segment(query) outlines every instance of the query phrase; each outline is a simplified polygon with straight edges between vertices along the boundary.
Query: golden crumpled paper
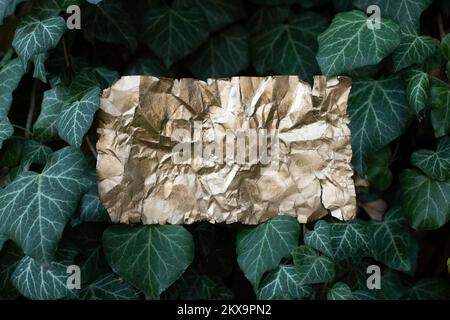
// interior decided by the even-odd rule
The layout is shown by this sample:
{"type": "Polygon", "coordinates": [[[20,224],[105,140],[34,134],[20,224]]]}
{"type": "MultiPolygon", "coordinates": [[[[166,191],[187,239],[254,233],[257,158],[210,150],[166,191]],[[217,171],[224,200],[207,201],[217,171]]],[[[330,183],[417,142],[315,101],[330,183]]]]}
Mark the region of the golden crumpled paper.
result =
{"type": "Polygon", "coordinates": [[[345,77],[326,78],[322,76],[316,76],[312,87],[295,76],[245,77],[206,80],[157,78],[148,76],[125,76],[103,92],[99,114],[97,175],[99,195],[113,222],[155,224],[188,224],[198,221],[257,224],[277,215],[289,215],[297,218],[301,223],[320,218],[330,212],[334,217],[344,220],[351,220],[356,214],[355,188],[353,181],[351,135],[348,125],[347,102],[352,80],[345,77]],[[242,138],[239,146],[237,132],[255,134],[242,138]],[[262,132],[271,133],[266,140],[256,137],[262,132]],[[237,150],[243,140],[245,149],[237,150]]]}

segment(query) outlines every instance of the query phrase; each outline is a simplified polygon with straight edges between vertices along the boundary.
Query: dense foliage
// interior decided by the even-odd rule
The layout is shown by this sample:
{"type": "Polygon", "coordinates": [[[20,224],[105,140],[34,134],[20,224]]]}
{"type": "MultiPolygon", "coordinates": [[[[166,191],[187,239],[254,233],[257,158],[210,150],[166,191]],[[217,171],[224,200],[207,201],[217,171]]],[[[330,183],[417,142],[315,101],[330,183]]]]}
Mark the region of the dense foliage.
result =
{"type": "Polygon", "coordinates": [[[417,299],[450,298],[450,290],[447,260],[450,255],[450,42],[450,4],[444,0],[319,0],[177,0],[173,1],[67,0],[0,0],[0,298],[61,299],[220,299],[243,298],[276,299],[417,299]],[[186,226],[164,225],[112,225],[97,195],[95,175],[95,113],[99,106],[99,93],[121,75],[130,74],[200,78],[248,75],[295,74],[310,82],[314,74],[352,76],[353,83],[349,104],[352,131],[353,163],[356,173],[359,212],[356,220],[346,223],[329,217],[302,226],[292,217],[280,216],[257,226],[197,224],[186,226]],[[81,7],[81,30],[68,30],[66,8],[73,3],[81,7]],[[68,265],[80,265],[82,289],[72,290],[66,286],[68,265]],[[367,265],[381,266],[381,290],[367,289],[367,265]],[[380,28],[367,28],[367,6],[377,4],[381,10],[380,28]]]}

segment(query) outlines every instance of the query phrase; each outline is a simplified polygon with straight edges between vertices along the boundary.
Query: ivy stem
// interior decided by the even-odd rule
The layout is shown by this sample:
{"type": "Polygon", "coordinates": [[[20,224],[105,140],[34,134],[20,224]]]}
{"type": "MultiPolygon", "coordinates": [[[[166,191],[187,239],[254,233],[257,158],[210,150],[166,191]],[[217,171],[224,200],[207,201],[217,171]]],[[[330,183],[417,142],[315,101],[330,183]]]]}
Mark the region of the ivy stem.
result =
{"type": "Polygon", "coordinates": [[[72,69],[72,67],[69,53],[68,52],[65,36],[63,36],[62,41],[63,49],[64,53],[64,57],[66,65],[66,67],[72,69]]]}
{"type": "Polygon", "coordinates": [[[24,132],[28,132],[30,136],[32,136],[32,132],[29,131],[24,127],[14,124],[11,125],[15,128],[17,128],[24,131],[24,132]]]}
{"type": "Polygon", "coordinates": [[[441,41],[445,36],[446,34],[443,25],[442,16],[440,12],[438,10],[437,15],[437,20],[440,36],[441,41]]]}
{"type": "Polygon", "coordinates": [[[31,134],[31,127],[32,125],[34,112],[36,104],[36,96],[40,86],[39,80],[35,79],[33,83],[32,88],[30,99],[30,105],[27,117],[25,129],[25,138],[30,138],[31,134]]]}
{"type": "Polygon", "coordinates": [[[90,140],[88,136],[87,137],[86,135],[85,140],[89,148],[95,159],[97,159],[97,154],[96,150],[94,146],[90,140]]]}

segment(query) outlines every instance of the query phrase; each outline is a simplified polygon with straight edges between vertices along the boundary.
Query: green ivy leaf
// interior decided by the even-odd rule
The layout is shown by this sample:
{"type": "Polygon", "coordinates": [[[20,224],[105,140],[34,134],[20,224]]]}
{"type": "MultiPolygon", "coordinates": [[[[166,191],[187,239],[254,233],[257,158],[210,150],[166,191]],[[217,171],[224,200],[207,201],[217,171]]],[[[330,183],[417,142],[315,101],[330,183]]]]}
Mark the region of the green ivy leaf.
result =
{"type": "Polygon", "coordinates": [[[422,13],[432,2],[432,0],[400,0],[396,1],[388,0],[353,0],[354,6],[366,12],[367,7],[371,5],[376,5],[380,7],[381,11],[380,13],[382,17],[386,17],[392,19],[400,25],[410,25],[418,29],[419,27],[420,17],[422,13]]]}
{"type": "Polygon", "coordinates": [[[0,148],[2,148],[3,141],[4,141],[13,135],[14,130],[8,119],[6,117],[4,118],[0,118],[0,148]]]}
{"type": "Polygon", "coordinates": [[[175,225],[156,225],[152,226],[111,226],[105,232],[103,238],[103,243],[106,256],[110,266],[117,273],[131,284],[144,292],[147,298],[154,299],[158,299],[161,293],[169,287],[180,276],[193,260],[194,252],[193,240],[191,234],[181,226],[175,225]]]}
{"type": "Polygon", "coordinates": [[[42,53],[35,56],[34,56],[33,60],[34,64],[34,68],[33,77],[40,80],[45,83],[47,83],[47,73],[45,69],[45,62],[48,56],[48,54],[46,53],[42,53]]]}
{"type": "Polygon", "coordinates": [[[450,137],[447,136],[440,139],[436,151],[428,150],[421,149],[414,152],[411,156],[411,163],[418,168],[422,170],[425,174],[431,178],[436,180],[443,181],[450,179],[450,137]]]}
{"type": "Polygon", "coordinates": [[[370,247],[370,237],[365,223],[360,220],[354,220],[350,222],[327,223],[325,220],[321,220],[316,223],[314,230],[307,233],[304,238],[305,244],[325,254],[330,257],[335,261],[340,261],[358,254],[368,252],[370,247]]]}
{"type": "Polygon", "coordinates": [[[137,47],[136,32],[133,21],[129,8],[127,8],[127,2],[119,0],[105,0],[95,4],[89,5],[83,8],[82,13],[82,21],[83,25],[81,30],[86,37],[94,37],[102,41],[117,44],[122,44],[134,51],[137,47]]]}
{"type": "Polygon", "coordinates": [[[282,258],[289,256],[291,252],[298,244],[300,233],[300,226],[295,218],[287,216],[278,216],[257,226],[244,229],[237,234],[237,260],[240,267],[244,274],[256,289],[262,277],[265,272],[276,268],[282,258]]]}
{"type": "Polygon", "coordinates": [[[266,7],[260,8],[254,12],[248,21],[248,28],[251,34],[259,34],[267,31],[275,27],[285,21],[288,17],[290,13],[290,9],[289,6],[277,6],[275,7],[266,7]]]}
{"type": "Polygon", "coordinates": [[[315,250],[309,247],[305,246],[296,247],[292,253],[294,264],[302,280],[300,284],[314,284],[319,283],[330,282],[334,279],[335,273],[333,261],[329,258],[325,256],[318,256],[315,250]]]}
{"type": "Polygon", "coordinates": [[[326,29],[327,23],[325,19],[317,13],[308,12],[297,16],[294,16],[285,23],[276,26],[264,32],[252,36],[250,42],[251,55],[254,66],[259,74],[264,74],[270,72],[274,72],[280,74],[297,74],[303,79],[310,79],[316,74],[320,72],[315,57],[317,46],[317,35],[326,29]]]}
{"type": "Polygon", "coordinates": [[[67,287],[67,266],[58,262],[52,262],[46,266],[42,265],[31,257],[27,256],[20,261],[11,277],[13,283],[20,293],[29,299],[40,300],[54,300],[62,298],[69,294],[69,290],[67,287]]]}
{"type": "Polygon", "coordinates": [[[164,294],[167,299],[171,293],[173,299],[190,300],[228,300],[233,299],[233,292],[225,286],[222,280],[218,277],[200,274],[192,269],[188,269],[164,294]]]}
{"type": "Polygon", "coordinates": [[[34,0],[32,8],[32,13],[40,17],[46,17],[57,16],[62,11],[66,12],[66,9],[71,5],[80,5],[82,0],[34,0]]]}
{"type": "Polygon", "coordinates": [[[163,61],[167,68],[168,67],[197,48],[207,39],[209,31],[208,24],[200,8],[195,7],[183,8],[177,8],[176,4],[171,8],[152,8],[146,13],[145,17],[143,35],[146,43],[163,61]]]}
{"type": "Polygon", "coordinates": [[[207,21],[210,30],[215,31],[224,27],[228,25],[245,16],[245,11],[242,5],[240,0],[177,0],[176,3],[176,8],[183,8],[196,7],[200,8],[207,21]]]}
{"type": "Polygon", "coordinates": [[[436,137],[441,137],[450,133],[450,91],[447,85],[441,81],[433,80],[431,88],[431,119],[435,134],[436,137]]]}
{"type": "Polygon", "coordinates": [[[354,298],[350,288],[347,284],[340,282],[336,282],[333,286],[327,293],[327,300],[353,300],[354,298]]]}
{"type": "Polygon", "coordinates": [[[139,297],[135,289],[130,285],[112,273],[108,273],[103,275],[98,278],[92,283],[87,286],[88,287],[82,289],[78,297],[83,300],[139,300],[139,297]]]}
{"type": "Polygon", "coordinates": [[[450,33],[448,33],[441,41],[439,48],[439,52],[444,61],[450,61],[450,33]]]}
{"type": "Polygon", "coordinates": [[[38,142],[34,140],[27,140],[24,144],[22,153],[21,166],[24,168],[28,169],[32,163],[42,164],[46,164],[51,158],[52,154],[52,150],[50,147],[43,145],[38,142]]]}
{"type": "Polygon", "coordinates": [[[75,210],[81,196],[90,186],[90,180],[86,179],[85,174],[88,165],[82,153],[74,148],[67,147],[54,153],[42,172],[38,173],[29,171],[21,173],[15,180],[0,191],[0,233],[5,234],[21,246],[25,253],[39,261],[48,262],[53,260],[54,253],[66,223],[75,210]]]}
{"type": "Polygon", "coordinates": [[[417,114],[427,106],[429,101],[430,85],[429,75],[419,69],[411,69],[407,71],[406,70],[405,74],[407,85],[406,91],[408,102],[410,109],[410,113],[417,114]]]}
{"type": "Polygon", "coordinates": [[[402,213],[409,221],[411,226],[417,230],[424,230],[437,229],[446,223],[450,218],[450,182],[446,181],[436,181],[422,174],[416,170],[405,169],[400,176],[400,179],[403,191],[402,213]]]}
{"type": "Polygon", "coordinates": [[[372,241],[371,250],[373,258],[393,269],[405,272],[412,275],[415,269],[418,251],[418,246],[417,242],[413,237],[408,228],[406,220],[401,216],[399,207],[393,207],[385,215],[383,221],[371,221],[368,227],[369,231],[372,236],[372,241]]]}
{"type": "Polygon", "coordinates": [[[430,56],[434,53],[435,49],[435,39],[431,37],[427,36],[419,36],[412,26],[402,26],[401,29],[401,40],[399,46],[395,50],[392,55],[393,60],[394,64],[394,70],[395,72],[414,64],[421,64],[430,56]]]}
{"type": "Polygon", "coordinates": [[[110,222],[110,219],[106,209],[101,202],[98,195],[96,186],[93,186],[87,193],[83,195],[80,206],[80,220],[84,222],[110,222]]]}
{"type": "Polygon", "coordinates": [[[19,246],[18,246],[12,241],[7,241],[4,245],[0,252],[0,299],[15,299],[21,294],[16,290],[11,281],[11,277],[18,264],[23,257],[23,253],[19,246]]]}
{"type": "Polygon", "coordinates": [[[247,68],[249,64],[248,53],[248,33],[244,28],[238,27],[233,27],[211,37],[203,48],[200,49],[198,54],[192,59],[192,63],[189,64],[189,68],[195,77],[202,79],[211,78],[229,77],[237,74],[242,70],[247,68]]]}
{"type": "Polygon", "coordinates": [[[381,25],[379,29],[375,28],[371,29],[367,28],[367,17],[363,12],[356,10],[348,12],[338,13],[334,18],[331,24],[318,38],[319,46],[319,50],[316,57],[323,74],[328,76],[341,74],[357,68],[376,64],[393,52],[400,42],[400,34],[399,27],[393,22],[387,19],[381,18],[380,23],[381,25]]]}
{"type": "Polygon", "coordinates": [[[25,0],[0,0],[0,25],[3,24],[3,19],[13,14],[17,5],[25,0]]]}
{"type": "Polygon", "coordinates": [[[67,90],[63,86],[58,86],[54,88],[46,91],[44,93],[41,110],[40,114],[33,127],[33,137],[42,142],[46,142],[58,139],[58,129],[57,125],[60,112],[64,102],[64,98],[67,90]]]}
{"type": "Polygon", "coordinates": [[[280,265],[278,269],[270,272],[261,283],[261,286],[257,293],[257,298],[260,300],[301,299],[310,296],[312,293],[312,289],[310,285],[303,284],[303,279],[302,277],[293,265],[280,265]]]}
{"type": "Polygon", "coordinates": [[[411,288],[407,292],[402,298],[410,300],[446,300],[450,299],[450,287],[448,283],[447,279],[431,278],[425,278],[420,280],[411,288]]]}
{"type": "Polygon", "coordinates": [[[151,57],[147,57],[143,58],[137,60],[130,65],[125,74],[128,75],[142,75],[160,77],[174,77],[174,71],[167,69],[164,65],[159,59],[151,57]]]}
{"type": "Polygon", "coordinates": [[[388,189],[392,182],[392,173],[389,168],[391,161],[392,155],[389,147],[384,147],[374,153],[368,157],[367,164],[367,178],[369,182],[370,187],[380,191],[384,191],[388,189]]]}
{"type": "Polygon", "coordinates": [[[22,62],[25,65],[37,55],[45,52],[56,47],[64,33],[66,29],[66,23],[64,19],[59,16],[42,19],[29,15],[21,19],[21,21],[16,31],[13,41],[13,46],[22,62]]]}
{"type": "Polygon", "coordinates": [[[402,134],[406,127],[410,118],[404,86],[402,80],[399,75],[394,75],[385,79],[379,80],[354,80],[349,99],[350,128],[352,132],[352,143],[353,157],[352,161],[357,172],[364,173],[366,156],[385,146],[402,134]]]}
{"type": "Polygon", "coordinates": [[[95,112],[98,110],[100,103],[100,94],[101,90],[97,87],[91,90],[79,100],[72,103],[64,108],[63,109],[59,117],[57,125],[59,136],[68,143],[79,148],[81,146],[84,136],[92,125],[95,112]]]}

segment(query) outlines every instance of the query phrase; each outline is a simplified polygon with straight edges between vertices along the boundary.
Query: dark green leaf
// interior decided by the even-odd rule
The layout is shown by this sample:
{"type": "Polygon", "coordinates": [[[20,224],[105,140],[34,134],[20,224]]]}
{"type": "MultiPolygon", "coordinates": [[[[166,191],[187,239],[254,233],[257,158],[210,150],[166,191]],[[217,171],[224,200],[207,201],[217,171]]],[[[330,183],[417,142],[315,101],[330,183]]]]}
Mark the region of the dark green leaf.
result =
{"type": "Polygon", "coordinates": [[[352,293],[351,290],[347,284],[340,282],[334,284],[332,288],[328,291],[327,296],[327,300],[353,300],[354,298],[352,293]]]}
{"type": "Polygon", "coordinates": [[[349,99],[350,128],[352,132],[353,165],[359,173],[365,173],[365,162],[367,155],[372,153],[383,147],[401,135],[407,126],[410,116],[406,99],[405,89],[402,80],[398,74],[382,80],[354,80],[349,99]]]}
{"type": "Polygon", "coordinates": [[[291,252],[298,244],[300,232],[300,226],[296,219],[288,216],[278,216],[255,227],[250,227],[239,232],[237,238],[237,247],[238,263],[241,269],[252,284],[256,289],[265,272],[276,268],[282,258],[289,256],[291,252]]]}
{"type": "Polygon", "coordinates": [[[436,137],[441,137],[445,135],[450,133],[450,90],[446,84],[439,81],[433,80],[431,88],[431,119],[435,134],[436,137]]]}
{"type": "Polygon", "coordinates": [[[319,50],[317,54],[317,60],[324,76],[337,75],[363,66],[367,66],[376,64],[389,55],[400,44],[400,34],[399,27],[393,22],[387,19],[381,18],[379,29],[375,28],[370,29],[367,25],[367,16],[361,11],[356,10],[348,12],[339,13],[335,16],[330,27],[318,36],[319,50]]]}
{"type": "Polygon", "coordinates": [[[25,253],[39,261],[48,262],[53,260],[54,253],[66,223],[75,210],[81,196],[90,186],[90,181],[86,179],[85,174],[87,167],[86,160],[79,150],[68,147],[54,153],[41,174],[29,171],[22,173],[11,183],[0,191],[0,233],[7,235],[22,247],[25,253]]]}
{"type": "Polygon", "coordinates": [[[261,300],[300,299],[310,296],[312,294],[312,290],[311,286],[302,283],[302,277],[293,265],[281,265],[278,269],[270,272],[262,282],[260,288],[257,293],[257,298],[261,300]]]}
{"type": "Polygon", "coordinates": [[[450,179],[450,137],[446,136],[446,137],[441,138],[437,147],[436,151],[428,150],[421,149],[414,152],[411,156],[411,163],[415,166],[420,169],[428,176],[433,179],[441,181],[445,180],[450,179]]]}
{"type": "Polygon", "coordinates": [[[21,294],[16,290],[11,281],[11,277],[19,262],[23,258],[23,253],[19,246],[17,246],[13,241],[7,241],[4,245],[2,250],[0,250],[0,300],[7,299],[13,299],[17,298],[21,294]]]}
{"type": "Polygon", "coordinates": [[[430,84],[429,75],[425,72],[418,69],[411,69],[406,72],[406,78],[407,86],[406,90],[408,102],[410,109],[410,113],[417,114],[428,105],[429,99],[430,88],[430,84]]]}
{"type": "Polygon", "coordinates": [[[330,282],[334,279],[335,273],[333,261],[329,258],[325,256],[319,256],[314,249],[306,246],[300,246],[296,247],[292,253],[294,264],[300,276],[301,284],[313,284],[326,282],[330,282]]]}
{"type": "Polygon", "coordinates": [[[193,260],[194,252],[193,240],[191,234],[181,226],[175,225],[131,226],[123,226],[110,226],[105,232],[103,238],[104,249],[109,264],[113,270],[131,284],[144,292],[147,298],[154,299],[158,299],[161,293],[169,287],[180,276],[193,260]]]}
{"type": "Polygon", "coordinates": [[[210,38],[205,47],[200,49],[199,52],[192,61],[189,67],[194,76],[201,79],[212,78],[228,77],[236,75],[242,70],[248,67],[249,63],[248,54],[248,35],[246,29],[239,27],[234,27],[210,38]]]}
{"type": "Polygon", "coordinates": [[[302,79],[309,80],[316,74],[320,72],[315,57],[317,46],[317,35],[326,29],[327,23],[323,17],[316,13],[308,12],[293,17],[286,22],[261,33],[253,35],[250,42],[251,55],[254,66],[259,74],[264,74],[270,72],[281,74],[298,74],[302,79]]]}
{"type": "Polygon", "coordinates": [[[422,230],[437,229],[446,223],[450,218],[450,182],[446,181],[439,181],[433,180],[417,171],[418,170],[405,169],[400,177],[403,191],[402,214],[408,219],[411,226],[417,230],[422,230]]]}
{"type": "Polygon", "coordinates": [[[101,276],[92,283],[85,288],[80,291],[79,298],[83,300],[138,300],[139,296],[134,288],[123,280],[111,273],[108,273],[101,276]]]}
{"type": "Polygon", "coordinates": [[[201,45],[207,38],[209,30],[207,21],[200,8],[195,7],[183,8],[177,8],[175,6],[171,8],[151,8],[145,16],[144,27],[144,38],[149,47],[163,60],[164,64],[168,67],[188,54],[201,45]]]}
{"type": "Polygon", "coordinates": [[[86,37],[94,37],[102,41],[111,43],[122,44],[134,51],[137,45],[136,34],[132,16],[126,2],[119,0],[104,0],[95,5],[89,5],[83,8],[82,13],[82,26],[81,30],[86,37]]]}

